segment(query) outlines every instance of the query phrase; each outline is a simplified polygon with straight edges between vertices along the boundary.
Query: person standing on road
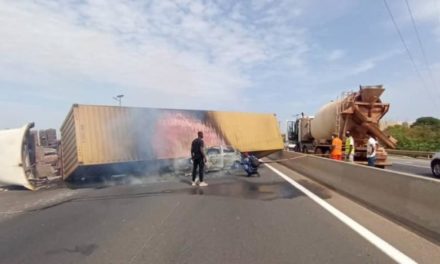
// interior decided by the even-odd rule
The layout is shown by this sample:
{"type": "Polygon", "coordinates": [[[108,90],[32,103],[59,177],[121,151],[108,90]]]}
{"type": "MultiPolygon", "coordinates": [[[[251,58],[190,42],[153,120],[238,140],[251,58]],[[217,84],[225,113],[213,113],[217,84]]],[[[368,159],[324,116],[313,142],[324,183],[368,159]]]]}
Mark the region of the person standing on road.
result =
{"type": "Polygon", "coordinates": [[[196,186],[197,184],[196,178],[197,170],[198,169],[199,178],[199,182],[198,185],[202,187],[207,186],[208,184],[204,182],[204,166],[207,161],[204,149],[203,132],[199,131],[198,133],[198,137],[197,138],[193,140],[191,147],[191,158],[193,162],[192,179],[192,186],[196,186]]]}
{"type": "Polygon", "coordinates": [[[331,159],[338,160],[342,160],[342,140],[339,138],[337,133],[333,133],[332,136],[332,146],[331,155],[331,159]]]}
{"type": "Polygon", "coordinates": [[[355,151],[354,140],[352,136],[351,135],[350,131],[346,131],[345,151],[345,157],[346,161],[353,162],[354,162],[354,155],[355,151]]]}
{"type": "Polygon", "coordinates": [[[367,154],[368,166],[372,166],[373,167],[375,166],[376,158],[377,142],[369,132],[368,134],[367,134],[369,137],[367,144],[367,154]]]}

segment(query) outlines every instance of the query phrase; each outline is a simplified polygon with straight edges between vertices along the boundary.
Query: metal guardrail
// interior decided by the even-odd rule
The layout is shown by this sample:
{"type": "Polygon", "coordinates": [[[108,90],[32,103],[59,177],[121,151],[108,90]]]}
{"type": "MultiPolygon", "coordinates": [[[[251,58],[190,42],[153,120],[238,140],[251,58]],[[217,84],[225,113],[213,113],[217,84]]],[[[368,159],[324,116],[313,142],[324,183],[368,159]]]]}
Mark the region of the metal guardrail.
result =
{"type": "Polygon", "coordinates": [[[423,151],[402,150],[388,149],[387,148],[387,153],[391,155],[405,156],[414,157],[432,158],[434,156],[435,152],[423,151]]]}

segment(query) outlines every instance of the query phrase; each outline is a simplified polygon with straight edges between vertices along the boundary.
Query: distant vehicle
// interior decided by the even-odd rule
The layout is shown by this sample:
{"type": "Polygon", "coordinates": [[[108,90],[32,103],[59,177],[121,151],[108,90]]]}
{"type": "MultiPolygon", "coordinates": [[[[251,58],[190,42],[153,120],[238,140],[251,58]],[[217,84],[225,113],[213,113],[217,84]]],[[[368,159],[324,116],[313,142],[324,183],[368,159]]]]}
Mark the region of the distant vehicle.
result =
{"type": "Polygon", "coordinates": [[[435,177],[440,178],[440,152],[437,152],[434,156],[431,162],[431,166],[432,172],[435,177]]]}
{"type": "Polygon", "coordinates": [[[296,151],[297,149],[297,144],[286,142],[285,145],[285,150],[290,151],[296,151]]]}

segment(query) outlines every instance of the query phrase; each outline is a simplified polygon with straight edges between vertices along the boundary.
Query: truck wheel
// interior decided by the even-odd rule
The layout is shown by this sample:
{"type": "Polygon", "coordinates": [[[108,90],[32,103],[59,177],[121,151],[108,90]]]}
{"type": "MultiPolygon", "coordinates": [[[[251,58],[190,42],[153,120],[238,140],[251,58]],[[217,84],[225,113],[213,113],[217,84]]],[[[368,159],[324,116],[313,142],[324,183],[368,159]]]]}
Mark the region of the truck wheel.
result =
{"type": "Polygon", "coordinates": [[[440,160],[437,160],[433,162],[431,168],[432,168],[432,172],[435,177],[440,178],[440,160]]]}
{"type": "Polygon", "coordinates": [[[306,146],[303,146],[302,151],[304,153],[308,153],[308,150],[306,146]]]}
{"type": "Polygon", "coordinates": [[[315,150],[315,154],[320,155],[323,153],[321,148],[316,148],[315,150]]]}

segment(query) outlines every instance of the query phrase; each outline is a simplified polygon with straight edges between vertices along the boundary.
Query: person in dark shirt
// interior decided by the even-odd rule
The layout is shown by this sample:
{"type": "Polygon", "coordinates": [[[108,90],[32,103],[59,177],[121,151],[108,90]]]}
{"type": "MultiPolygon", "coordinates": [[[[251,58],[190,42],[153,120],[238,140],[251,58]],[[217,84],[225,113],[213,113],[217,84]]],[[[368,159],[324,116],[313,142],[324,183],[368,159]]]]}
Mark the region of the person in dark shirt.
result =
{"type": "Polygon", "coordinates": [[[204,178],[204,166],[207,161],[204,150],[203,132],[198,132],[198,136],[197,138],[193,140],[191,147],[191,157],[193,162],[192,181],[192,186],[196,186],[197,184],[196,180],[197,168],[199,171],[199,186],[207,186],[208,184],[204,181],[203,176],[204,178]]]}

